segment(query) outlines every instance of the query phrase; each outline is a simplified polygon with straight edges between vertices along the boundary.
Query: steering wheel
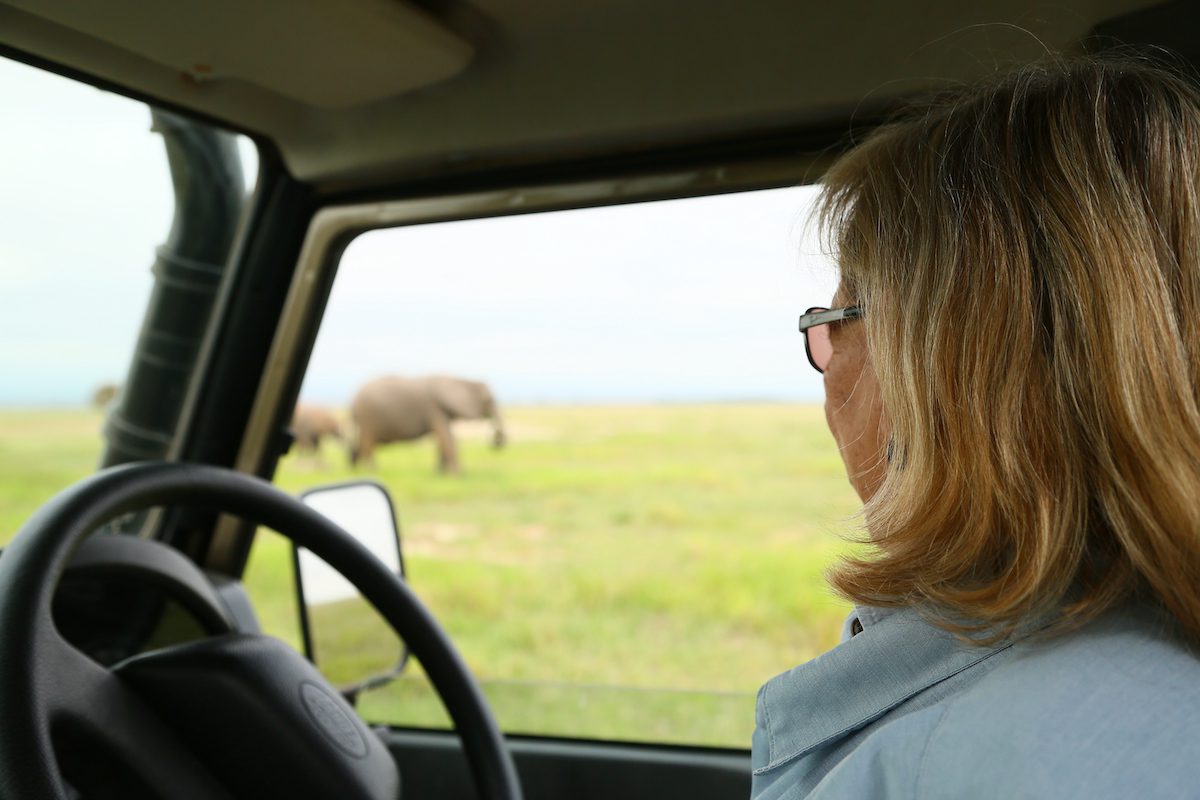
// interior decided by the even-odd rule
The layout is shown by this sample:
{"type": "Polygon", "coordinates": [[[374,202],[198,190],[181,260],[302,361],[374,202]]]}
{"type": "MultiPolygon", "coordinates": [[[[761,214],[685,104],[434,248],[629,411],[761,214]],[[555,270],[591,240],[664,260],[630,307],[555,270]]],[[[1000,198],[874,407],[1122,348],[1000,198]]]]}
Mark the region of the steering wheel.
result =
{"type": "Polygon", "coordinates": [[[311,664],[279,640],[257,634],[229,633],[149,652],[107,670],[65,641],[52,622],[51,603],[58,580],[75,549],[100,525],[120,515],[157,506],[185,506],[232,514],[270,527],[323,559],[358,588],[420,661],[455,724],[480,794],[488,800],[521,800],[515,766],[480,689],[441,627],[403,581],[331,521],[263,480],[216,467],[176,463],[142,463],[106,469],[60,492],[24,525],[0,560],[0,798],[69,800],[72,796],[56,753],[81,740],[105,754],[99,764],[122,763],[125,785],[147,796],[203,800],[243,796],[336,797],[393,800],[399,794],[399,775],[385,746],[311,664]]]}

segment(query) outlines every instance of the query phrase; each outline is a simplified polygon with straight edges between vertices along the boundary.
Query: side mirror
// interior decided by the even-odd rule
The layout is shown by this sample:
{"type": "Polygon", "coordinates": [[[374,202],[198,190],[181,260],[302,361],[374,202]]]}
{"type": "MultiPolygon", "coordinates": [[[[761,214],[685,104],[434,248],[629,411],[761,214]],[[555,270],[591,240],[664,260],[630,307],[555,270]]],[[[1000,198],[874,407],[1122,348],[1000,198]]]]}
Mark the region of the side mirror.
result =
{"type": "MultiPolygon", "coordinates": [[[[293,550],[301,629],[306,655],[330,682],[351,698],[364,690],[387,683],[403,671],[408,661],[408,649],[352,584],[316,555],[297,545],[293,550]]],[[[330,519],[354,537],[400,577],[404,575],[398,523],[390,496],[384,486],[371,481],[353,481],[315,488],[301,493],[301,501],[330,519]]]]}

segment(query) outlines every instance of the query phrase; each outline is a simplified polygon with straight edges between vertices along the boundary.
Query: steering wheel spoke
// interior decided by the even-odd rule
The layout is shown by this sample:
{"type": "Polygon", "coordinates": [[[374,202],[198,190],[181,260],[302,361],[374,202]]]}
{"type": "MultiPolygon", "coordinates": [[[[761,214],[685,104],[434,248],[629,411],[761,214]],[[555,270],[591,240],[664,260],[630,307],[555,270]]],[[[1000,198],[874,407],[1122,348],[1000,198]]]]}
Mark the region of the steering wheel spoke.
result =
{"type": "MultiPolygon", "coordinates": [[[[142,785],[155,795],[183,800],[230,800],[231,796],[160,718],[154,714],[118,675],[95,662],[64,640],[51,625],[40,632],[40,696],[45,702],[45,718],[57,758],[88,759],[106,759],[106,770],[123,774],[125,778],[142,785]]],[[[69,777],[72,771],[69,767],[63,771],[69,777]]]]}
{"type": "Polygon", "coordinates": [[[110,692],[114,677],[109,671],[67,642],[51,624],[38,629],[38,651],[36,659],[39,663],[39,695],[49,716],[56,718],[63,715],[87,716],[94,709],[104,705],[103,698],[110,692]]]}

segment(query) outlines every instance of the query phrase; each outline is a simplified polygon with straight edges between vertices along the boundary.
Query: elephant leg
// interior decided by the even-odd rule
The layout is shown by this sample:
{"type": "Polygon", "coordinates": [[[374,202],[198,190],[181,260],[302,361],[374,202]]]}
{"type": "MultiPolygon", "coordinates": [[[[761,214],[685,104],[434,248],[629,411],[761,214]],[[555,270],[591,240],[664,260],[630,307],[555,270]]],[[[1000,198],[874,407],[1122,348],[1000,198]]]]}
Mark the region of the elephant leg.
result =
{"type": "Polygon", "coordinates": [[[435,414],[432,421],[434,434],[437,442],[439,458],[438,467],[440,472],[450,474],[461,474],[461,468],[459,463],[456,442],[453,436],[448,420],[440,414],[435,414]]]}
{"type": "Polygon", "coordinates": [[[364,428],[360,428],[357,438],[350,448],[350,461],[352,466],[356,467],[361,465],[372,472],[375,468],[374,450],[376,442],[373,436],[364,428]]]}

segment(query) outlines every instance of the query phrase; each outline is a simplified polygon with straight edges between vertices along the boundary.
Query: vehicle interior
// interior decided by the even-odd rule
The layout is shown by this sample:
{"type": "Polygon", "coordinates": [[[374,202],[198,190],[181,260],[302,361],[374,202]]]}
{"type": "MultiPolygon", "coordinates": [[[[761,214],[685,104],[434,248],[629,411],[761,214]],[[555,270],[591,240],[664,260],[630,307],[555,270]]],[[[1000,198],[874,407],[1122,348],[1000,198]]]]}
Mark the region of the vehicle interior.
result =
{"type": "MultiPolygon", "coordinates": [[[[0,0],[0,56],[11,62],[149,105],[170,166],[173,215],[121,394],[106,413],[105,445],[94,475],[68,485],[7,532],[0,573],[0,798],[410,797],[415,798],[736,798],[749,794],[752,695],[743,737],[708,737],[705,706],[697,707],[684,735],[595,733],[585,722],[596,706],[574,702],[555,726],[511,725],[497,695],[476,681],[481,659],[459,655],[460,626],[443,626],[403,560],[344,532],[365,514],[392,531],[407,508],[360,496],[347,523],[277,478],[295,438],[291,420],[333,301],[343,258],[376,232],[739,194],[819,184],[824,168],[911,98],[1043,56],[1120,47],[1194,64],[1200,57],[1200,7],[1183,0],[1005,0],[812,3],[795,0],[702,1],[354,0],[75,3],[64,0],[0,0]],[[327,565],[345,578],[381,617],[374,636],[401,639],[398,673],[414,658],[444,709],[445,726],[371,710],[367,683],[313,665],[317,619],[306,611],[327,565]],[[291,643],[266,634],[258,596],[243,587],[252,553],[268,529],[295,543],[293,569],[279,590],[304,613],[291,643]]],[[[34,496],[20,473],[5,471],[0,496],[34,496]]],[[[612,669],[635,669],[636,651],[612,669]]],[[[544,605],[557,602],[547,573],[544,605]]]]}

